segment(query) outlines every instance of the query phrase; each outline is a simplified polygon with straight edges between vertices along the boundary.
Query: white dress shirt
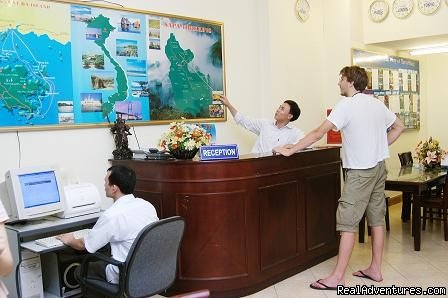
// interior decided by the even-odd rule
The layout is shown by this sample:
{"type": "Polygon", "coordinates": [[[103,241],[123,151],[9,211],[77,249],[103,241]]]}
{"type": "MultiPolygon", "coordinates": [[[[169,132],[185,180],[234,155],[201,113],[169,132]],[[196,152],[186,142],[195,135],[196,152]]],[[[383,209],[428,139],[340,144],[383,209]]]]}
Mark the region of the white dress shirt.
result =
{"type": "MultiPolygon", "coordinates": [[[[148,202],[140,198],[136,198],[131,194],[120,197],[114,204],[101,214],[97,222],[84,238],[85,245],[87,252],[94,253],[99,249],[110,243],[112,257],[121,262],[125,261],[131,246],[139,232],[147,225],[158,220],[157,214],[155,208],[148,202]]],[[[106,273],[107,281],[113,283],[118,283],[119,272],[118,267],[109,264],[106,268],[106,273]]]]}
{"type": "Polygon", "coordinates": [[[304,133],[289,123],[285,127],[279,128],[275,125],[275,121],[264,119],[257,119],[249,117],[237,112],[234,118],[237,124],[258,135],[258,137],[252,149],[252,153],[272,152],[272,149],[277,146],[289,144],[294,144],[304,137],[304,133]]]}

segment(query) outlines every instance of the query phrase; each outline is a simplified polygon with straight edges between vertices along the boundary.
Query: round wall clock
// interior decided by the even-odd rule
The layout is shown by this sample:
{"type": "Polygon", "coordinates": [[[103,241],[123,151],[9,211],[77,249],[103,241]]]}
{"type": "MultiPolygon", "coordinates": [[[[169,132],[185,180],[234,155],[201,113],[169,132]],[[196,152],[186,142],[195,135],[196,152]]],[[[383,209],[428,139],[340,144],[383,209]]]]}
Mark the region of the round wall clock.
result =
{"type": "Polygon", "coordinates": [[[387,16],[389,12],[389,6],[387,2],[383,0],[376,0],[371,3],[371,4],[369,8],[369,15],[372,21],[377,22],[382,22],[387,16]]]}
{"type": "Polygon", "coordinates": [[[403,19],[407,17],[411,14],[413,10],[414,4],[413,0],[394,0],[393,4],[392,5],[392,11],[394,15],[398,18],[403,19]]]}
{"type": "Polygon", "coordinates": [[[310,6],[307,0],[297,0],[295,6],[295,13],[297,18],[302,21],[306,21],[309,17],[310,13],[310,6]]]}
{"type": "Polygon", "coordinates": [[[418,0],[418,7],[421,13],[426,15],[430,15],[436,12],[440,6],[441,2],[441,0],[418,0]]]}

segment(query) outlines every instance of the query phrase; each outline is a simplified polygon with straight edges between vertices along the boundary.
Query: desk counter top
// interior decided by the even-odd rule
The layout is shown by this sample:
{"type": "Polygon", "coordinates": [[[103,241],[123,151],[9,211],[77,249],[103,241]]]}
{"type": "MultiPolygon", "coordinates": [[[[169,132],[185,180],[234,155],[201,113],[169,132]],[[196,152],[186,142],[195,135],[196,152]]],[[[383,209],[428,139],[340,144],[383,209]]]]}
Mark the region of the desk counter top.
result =
{"type": "Polygon", "coordinates": [[[168,294],[192,291],[205,288],[209,289],[214,297],[239,297],[253,293],[293,275],[337,254],[338,240],[335,225],[336,209],[341,187],[339,147],[305,150],[289,157],[268,155],[248,155],[236,160],[197,162],[193,161],[111,160],[112,165],[124,164],[134,169],[137,174],[136,194],[154,204],[160,218],[180,215],[186,220],[186,228],[180,249],[177,280],[168,294]]]}

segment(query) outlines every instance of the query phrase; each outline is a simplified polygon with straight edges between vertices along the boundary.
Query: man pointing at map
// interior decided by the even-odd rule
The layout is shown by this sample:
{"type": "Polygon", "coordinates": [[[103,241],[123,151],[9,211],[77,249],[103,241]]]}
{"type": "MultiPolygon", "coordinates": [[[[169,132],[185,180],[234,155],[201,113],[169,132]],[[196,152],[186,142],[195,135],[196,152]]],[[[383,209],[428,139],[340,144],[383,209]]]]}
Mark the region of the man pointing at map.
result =
{"type": "Polygon", "coordinates": [[[292,100],[285,100],[276,111],[274,115],[274,121],[266,119],[257,119],[249,117],[238,112],[234,106],[229,101],[226,96],[220,95],[219,100],[228,108],[237,124],[252,132],[258,136],[258,137],[251,151],[253,153],[271,152],[274,147],[288,144],[292,144],[303,138],[304,134],[303,132],[289,123],[299,118],[301,112],[297,103],[292,100]]]}

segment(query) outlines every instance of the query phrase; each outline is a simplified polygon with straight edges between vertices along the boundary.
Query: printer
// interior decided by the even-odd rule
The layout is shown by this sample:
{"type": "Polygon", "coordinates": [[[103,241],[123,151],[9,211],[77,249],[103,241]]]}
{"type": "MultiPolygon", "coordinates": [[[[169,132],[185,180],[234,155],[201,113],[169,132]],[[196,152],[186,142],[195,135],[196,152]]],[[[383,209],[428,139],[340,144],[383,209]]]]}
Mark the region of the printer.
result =
{"type": "Polygon", "coordinates": [[[101,197],[99,192],[97,188],[94,184],[90,183],[82,183],[80,184],[76,184],[64,186],[65,202],[64,211],[57,214],[57,217],[64,218],[70,218],[93,213],[99,213],[101,208],[101,197]]]}

